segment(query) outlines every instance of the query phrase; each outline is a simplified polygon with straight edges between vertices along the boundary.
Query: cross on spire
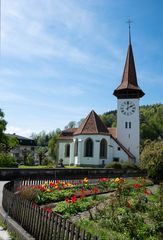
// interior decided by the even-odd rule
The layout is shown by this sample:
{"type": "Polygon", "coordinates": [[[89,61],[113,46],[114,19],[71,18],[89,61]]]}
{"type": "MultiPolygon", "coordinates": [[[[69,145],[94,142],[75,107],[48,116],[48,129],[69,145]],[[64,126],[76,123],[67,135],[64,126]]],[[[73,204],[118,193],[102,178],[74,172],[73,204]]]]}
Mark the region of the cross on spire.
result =
{"type": "Polygon", "coordinates": [[[129,44],[131,44],[131,29],[130,31],[131,27],[131,24],[134,22],[129,18],[127,22],[126,23],[128,24],[129,30],[129,44]]]}

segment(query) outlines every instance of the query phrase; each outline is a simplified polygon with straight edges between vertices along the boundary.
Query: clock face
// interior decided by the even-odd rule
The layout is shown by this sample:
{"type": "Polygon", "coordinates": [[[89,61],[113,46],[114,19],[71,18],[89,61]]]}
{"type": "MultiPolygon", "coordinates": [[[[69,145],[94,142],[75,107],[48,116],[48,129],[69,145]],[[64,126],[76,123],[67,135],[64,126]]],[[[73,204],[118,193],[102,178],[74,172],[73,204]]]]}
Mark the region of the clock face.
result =
{"type": "Polygon", "coordinates": [[[131,101],[127,100],[123,102],[120,107],[121,112],[125,115],[128,116],[132,115],[135,111],[136,110],[136,106],[135,103],[134,103],[131,101]]]}

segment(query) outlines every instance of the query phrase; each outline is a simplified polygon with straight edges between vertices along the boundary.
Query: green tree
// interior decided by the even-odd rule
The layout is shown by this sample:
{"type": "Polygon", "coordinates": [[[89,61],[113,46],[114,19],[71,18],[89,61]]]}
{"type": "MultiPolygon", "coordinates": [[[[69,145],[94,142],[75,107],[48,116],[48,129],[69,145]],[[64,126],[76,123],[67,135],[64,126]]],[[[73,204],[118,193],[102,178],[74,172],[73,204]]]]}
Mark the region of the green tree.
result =
{"type": "Polygon", "coordinates": [[[9,151],[17,146],[18,142],[16,138],[14,136],[12,137],[7,136],[4,132],[5,132],[7,124],[7,122],[4,118],[5,115],[4,114],[0,108],[0,152],[4,151],[5,152],[9,152],[9,151]]]}
{"type": "Polygon", "coordinates": [[[47,156],[48,155],[46,155],[48,151],[48,147],[38,147],[37,149],[37,153],[39,160],[39,164],[42,165],[43,161],[47,156]]]}
{"type": "Polygon", "coordinates": [[[15,138],[11,138],[9,137],[4,133],[6,129],[7,123],[7,122],[4,118],[5,115],[4,114],[0,108],[0,167],[16,167],[17,165],[14,157],[10,154],[8,153],[12,148],[16,147],[17,143],[17,139],[16,141],[15,138]]]}
{"type": "Polygon", "coordinates": [[[111,112],[107,112],[103,114],[100,116],[104,124],[108,127],[116,127],[116,120],[117,122],[116,118],[117,120],[116,114],[117,116],[117,111],[109,111],[111,112]]]}
{"type": "Polygon", "coordinates": [[[17,167],[18,165],[16,162],[15,158],[12,156],[11,155],[11,154],[4,152],[0,152],[0,167],[17,167]]]}
{"type": "Polygon", "coordinates": [[[141,159],[140,164],[141,168],[145,169],[148,171],[148,175],[153,178],[158,179],[163,178],[163,140],[158,140],[156,141],[146,140],[144,144],[144,147],[141,153],[141,159]]]}
{"type": "Polygon", "coordinates": [[[3,151],[5,148],[6,144],[5,144],[7,140],[7,138],[5,134],[4,133],[5,129],[6,130],[7,123],[5,119],[4,118],[4,114],[0,108],[0,151],[3,151]]]}
{"type": "Polygon", "coordinates": [[[56,131],[50,139],[48,144],[48,148],[49,154],[51,157],[55,162],[56,164],[57,162],[57,156],[58,146],[57,141],[59,136],[61,132],[62,131],[57,130],[56,131]]]}
{"type": "Polygon", "coordinates": [[[78,124],[74,121],[71,121],[68,123],[69,124],[65,126],[65,129],[71,128],[75,128],[77,125],[78,124]]]}
{"type": "Polygon", "coordinates": [[[142,106],[140,109],[140,119],[141,125],[140,129],[141,135],[141,143],[148,139],[154,140],[159,139],[163,139],[163,104],[154,104],[152,105],[142,106]]]}
{"type": "Polygon", "coordinates": [[[33,133],[31,137],[35,140],[38,146],[42,146],[43,147],[48,146],[49,136],[44,130],[42,131],[38,134],[33,133]]]}

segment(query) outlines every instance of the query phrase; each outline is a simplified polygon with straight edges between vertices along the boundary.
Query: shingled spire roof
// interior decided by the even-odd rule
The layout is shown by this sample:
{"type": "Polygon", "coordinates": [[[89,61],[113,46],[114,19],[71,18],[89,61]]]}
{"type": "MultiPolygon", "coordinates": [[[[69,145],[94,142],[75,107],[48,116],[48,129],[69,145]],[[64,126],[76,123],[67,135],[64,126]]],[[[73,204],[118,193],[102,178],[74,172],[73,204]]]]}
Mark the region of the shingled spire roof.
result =
{"type": "Polygon", "coordinates": [[[125,65],[121,83],[118,87],[118,88],[115,89],[113,94],[117,97],[120,98],[139,98],[145,95],[144,94],[144,93],[138,85],[137,80],[135,65],[133,53],[131,41],[130,31],[129,33],[129,43],[127,55],[125,65]]]}
{"type": "Polygon", "coordinates": [[[104,124],[100,118],[95,112],[95,111],[92,110],[90,113],[82,123],[74,134],[74,135],[89,134],[102,134],[109,135],[109,133],[106,126],[104,124]]]}

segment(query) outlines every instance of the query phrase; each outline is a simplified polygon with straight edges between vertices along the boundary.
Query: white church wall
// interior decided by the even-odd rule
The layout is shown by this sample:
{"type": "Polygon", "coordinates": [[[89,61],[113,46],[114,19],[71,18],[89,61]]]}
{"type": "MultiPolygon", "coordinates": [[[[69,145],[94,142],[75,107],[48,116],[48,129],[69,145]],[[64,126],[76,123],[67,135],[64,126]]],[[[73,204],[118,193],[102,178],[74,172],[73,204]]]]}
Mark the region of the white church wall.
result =
{"type": "Polygon", "coordinates": [[[120,147],[114,139],[107,135],[79,135],[74,137],[73,141],[71,140],[72,141],[59,142],[59,159],[63,159],[63,164],[66,165],[97,165],[97,166],[105,164],[105,165],[112,162],[114,158],[118,158],[120,162],[124,161],[128,161],[128,156],[124,150],[120,147]],[[93,142],[93,157],[85,157],[84,154],[85,154],[84,150],[85,142],[88,138],[91,138],[93,142]],[[100,158],[100,143],[103,138],[107,141],[107,157],[106,159],[102,158],[100,158]],[[70,157],[65,157],[65,148],[67,144],[70,144],[70,157]],[[75,141],[78,140],[78,155],[74,157],[74,151],[75,141]]]}
{"type": "Polygon", "coordinates": [[[76,159],[75,163],[76,163],[79,165],[102,165],[103,161],[104,160],[105,162],[105,164],[110,162],[110,150],[108,146],[107,146],[107,159],[101,159],[100,158],[100,143],[102,139],[106,139],[108,145],[109,145],[110,141],[110,136],[104,135],[78,135],[80,136],[76,136],[75,139],[78,139],[78,156],[76,159]],[[89,139],[87,138],[91,138],[93,142],[93,157],[85,157],[84,154],[84,148],[86,139],[89,139]]]}
{"type": "Polygon", "coordinates": [[[72,141],[67,141],[63,142],[59,142],[59,160],[62,159],[63,159],[63,164],[66,165],[74,164],[74,154],[73,156],[74,145],[72,141]],[[65,148],[67,144],[70,144],[70,157],[66,157],[65,154],[65,148]]]}
{"type": "Polygon", "coordinates": [[[121,148],[113,138],[111,138],[111,142],[110,143],[112,150],[112,162],[114,158],[118,158],[120,162],[124,161],[128,161],[128,156],[126,152],[121,148]]]}

